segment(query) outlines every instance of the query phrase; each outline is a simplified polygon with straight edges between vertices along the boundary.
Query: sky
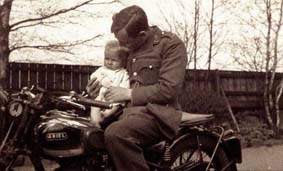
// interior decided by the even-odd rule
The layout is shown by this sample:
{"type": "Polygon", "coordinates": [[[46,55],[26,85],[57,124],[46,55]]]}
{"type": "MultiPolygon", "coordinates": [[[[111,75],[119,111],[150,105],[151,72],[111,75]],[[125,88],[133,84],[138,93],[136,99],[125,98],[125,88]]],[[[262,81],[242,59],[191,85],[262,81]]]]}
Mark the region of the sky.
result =
{"type": "MultiPolygon", "coordinates": [[[[192,26],[193,24],[193,11],[194,1],[182,0],[184,5],[184,10],[177,5],[175,0],[122,0],[122,4],[104,5],[97,5],[87,6],[81,9],[82,10],[91,12],[95,17],[82,14],[73,19],[77,24],[66,24],[68,19],[65,21],[64,14],[59,23],[50,27],[36,27],[33,29],[23,29],[22,35],[18,40],[32,44],[36,44],[40,41],[39,37],[43,37],[50,41],[57,41],[83,39],[97,35],[102,35],[91,43],[92,47],[86,46],[79,46],[74,49],[72,54],[68,54],[54,53],[30,49],[25,49],[13,52],[10,57],[10,61],[23,62],[48,63],[65,64],[90,65],[103,65],[103,53],[105,42],[114,38],[110,31],[112,15],[126,6],[133,5],[138,5],[142,7],[147,14],[150,25],[156,25],[165,30],[170,30],[170,26],[164,21],[164,16],[172,22],[177,21],[192,26]]],[[[222,46],[213,60],[212,68],[217,69],[233,69],[237,70],[237,66],[233,62],[232,54],[229,44],[233,41],[241,40],[241,34],[253,35],[254,33],[238,24],[237,17],[246,18],[242,11],[249,7],[250,1],[244,0],[240,0],[240,4],[236,8],[222,9],[217,9],[215,12],[216,24],[220,26],[215,30],[219,37],[219,42],[224,42],[222,46]]],[[[33,16],[38,9],[43,4],[48,5],[45,0],[27,1],[21,1],[15,0],[15,3],[20,2],[24,4],[14,4],[11,17],[13,22],[33,16]]],[[[46,9],[49,10],[61,8],[66,8],[85,0],[61,0],[63,1],[50,0],[51,4],[57,4],[46,9]]],[[[200,57],[198,67],[204,69],[206,65],[207,45],[207,39],[200,39],[200,57]]],[[[205,0],[201,0],[202,10],[201,9],[202,16],[208,15],[210,10],[210,1],[205,0]]],[[[202,23],[202,34],[207,34],[204,30],[208,28],[205,23],[202,23]]],[[[233,0],[226,0],[233,5],[233,0]]],[[[106,0],[96,0],[95,2],[101,2],[106,0]]],[[[19,37],[19,36],[11,34],[11,37],[19,37]]],[[[253,13],[257,14],[256,10],[252,10],[253,13]]]]}

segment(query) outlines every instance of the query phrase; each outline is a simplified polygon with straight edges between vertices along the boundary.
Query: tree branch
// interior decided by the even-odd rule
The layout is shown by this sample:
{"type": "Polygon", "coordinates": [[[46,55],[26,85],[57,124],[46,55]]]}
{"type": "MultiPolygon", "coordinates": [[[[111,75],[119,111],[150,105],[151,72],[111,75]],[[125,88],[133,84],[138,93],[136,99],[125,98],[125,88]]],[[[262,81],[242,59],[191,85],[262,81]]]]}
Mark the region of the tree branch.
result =
{"type": "Polygon", "coordinates": [[[116,2],[120,2],[119,0],[115,0],[108,2],[102,3],[104,2],[98,3],[90,3],[94,0],[87,0],[89,1],[84,1],[84,2],[69,8],[65,9],[57,10],[59,11],[49,14],[42,14],[42,16],[40,17],[32,18],[20,21],[15,23],[10,26],[11,30],[12,29],[17,26],[25,23],[36,22],[48,19],[53,17],[56,16],[67,13],[71,11],[73,11],[83,6],[88,5],[106,4],[114,3],[116,2]]]}
{"type": "Polygon", "coordinates": [[[101,36],[100,34],[88,39],[75,41],[70,43],[68,42],[57,43],[45,45],[26,45],[14,47],[11,48],[10,52],[21,49],[28,48],[38,49],[42,50],[46,50],[56,52],[67,53],[71,53],[69,49],[67,49],[75,46],[84,44],[93,40],[101,36]]]}
{"type": "Polygon", "coordinates": [[[40,21],[33,24],[30,24],[22,26],[16,27],[12,29],[10,29],[11,32],[16,31],[22,28],[32,27],[43,23],[40,21]]]}

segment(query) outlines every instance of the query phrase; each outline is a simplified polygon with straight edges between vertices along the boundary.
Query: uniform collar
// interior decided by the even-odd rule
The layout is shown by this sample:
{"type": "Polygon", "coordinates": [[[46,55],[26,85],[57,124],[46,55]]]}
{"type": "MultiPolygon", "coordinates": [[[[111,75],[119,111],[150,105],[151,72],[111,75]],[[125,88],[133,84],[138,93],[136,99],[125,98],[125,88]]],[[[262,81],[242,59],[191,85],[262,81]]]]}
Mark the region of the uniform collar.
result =
{"type": "Polygon", "coordinates": [[[154,33],[153,38],[153,45],[155,45],[159,43],[163,33],[157,26],[152,26],[151,28],[154,33]]]}
{"type": "Polygon", "coordinates": [[[148,34],[149,34],[147,39],[141,47],[140,47],[136,50],[132,52],[136,54],[139,53],[144,53],[144,52],[152,49],[152,47],[160,42],[160,40],[162,33],[160,29],[156,26],[151,26],[148,32],[148,34]]]}

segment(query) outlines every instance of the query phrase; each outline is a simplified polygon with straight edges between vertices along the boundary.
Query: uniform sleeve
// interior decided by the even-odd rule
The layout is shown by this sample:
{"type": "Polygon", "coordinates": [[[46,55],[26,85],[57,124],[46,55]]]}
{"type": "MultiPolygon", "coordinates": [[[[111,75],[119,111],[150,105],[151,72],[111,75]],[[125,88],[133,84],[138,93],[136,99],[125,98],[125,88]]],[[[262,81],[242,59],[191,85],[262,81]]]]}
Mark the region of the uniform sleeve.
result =
{"type": "Polygon", "coordinates": [[[176,37],[174,37],[165,42],[164,43],[164,47],[162,51],[162,59],[158,78],[157,83],[152,85],[144,86],[139,87],[132,90],[132,97],[131,101],[133,106],[142,105],[149,103],[164,104],[169,104],[173,102],[177,97],[183,83],[186,68],[187,60],[187,56],[185,47],[182,41],[176,37]]]}

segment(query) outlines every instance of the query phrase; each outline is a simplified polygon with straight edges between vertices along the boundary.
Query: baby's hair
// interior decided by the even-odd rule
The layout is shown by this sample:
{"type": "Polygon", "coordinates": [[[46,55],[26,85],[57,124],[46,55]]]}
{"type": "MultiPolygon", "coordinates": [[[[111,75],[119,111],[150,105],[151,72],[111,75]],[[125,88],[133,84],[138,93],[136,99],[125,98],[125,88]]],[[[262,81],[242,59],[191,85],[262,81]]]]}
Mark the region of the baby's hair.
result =
{"type": "Polygon", "coordinates": [[[125,67],[128,54],[128,49],[125,47],[120,46],[119,42],[116,40],[111,40],[106,43],[105,48],[104,55],[105,53],[105,56],[107,51],[111,51],[117,53],[118,56],[121,61],[122,61],[123,67],[125,67]]]}
{"type": "Polygon", "coordinates": [[[109,49],[109,48],[113,49],[114,48],[119,48],[120,46],[119,42],[115,40],[111,40],[107,42],[105,46],[105,50],[109,49]]]}

